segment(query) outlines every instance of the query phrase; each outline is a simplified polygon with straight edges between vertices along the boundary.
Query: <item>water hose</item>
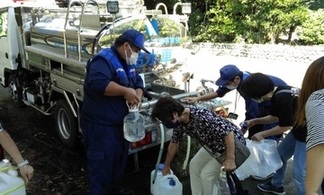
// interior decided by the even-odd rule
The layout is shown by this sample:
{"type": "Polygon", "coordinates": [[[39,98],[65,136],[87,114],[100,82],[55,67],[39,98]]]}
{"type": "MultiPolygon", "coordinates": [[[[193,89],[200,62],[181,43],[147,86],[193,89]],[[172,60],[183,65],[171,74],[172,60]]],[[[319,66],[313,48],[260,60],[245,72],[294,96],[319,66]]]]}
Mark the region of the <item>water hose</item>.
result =
{"type": "Polygon", "coordinates": [[[186,166],[187,167],[190,155],[191,145],[191,138],[188,134],[187,136],[187,150],[185,160],[183,164],[183,165],[182,169],[185,170],[186,170],[186,166]]]}
{"type": "Polygon", "coordinates": [[[162,123],[163,122],[159,122],[160,129],[161,133],[161,141],[160,148],[156,164],[154,173],[153,178],[153,179],[152,183],[154,184],[156,179],[159,165],[161,160],[164,147],[165,136],[164,127],[162,123]]]}

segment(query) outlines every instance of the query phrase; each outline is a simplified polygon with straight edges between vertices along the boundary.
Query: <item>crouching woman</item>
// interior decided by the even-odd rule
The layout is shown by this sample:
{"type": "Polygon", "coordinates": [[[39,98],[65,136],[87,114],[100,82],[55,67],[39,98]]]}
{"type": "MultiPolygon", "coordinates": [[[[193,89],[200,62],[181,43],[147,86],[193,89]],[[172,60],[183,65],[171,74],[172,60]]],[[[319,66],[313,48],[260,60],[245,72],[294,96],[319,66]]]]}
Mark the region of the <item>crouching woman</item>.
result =
{"type": "Polygon", "coordinates": [[[235,149],[236,143],[241,143],[245,146],[245,139],[240,129],[236,125],[208,109],[193,106],[185,107],[179,102],[171,97],[162,97],[157,102],[152,110],[151,117],[153,122],[162,122],[165,127],[169,128],[173,128],[173,133],[171,141],[168,147],[164,168],[162,171],[164,176],[170,172],[170,165],[178,149],[180,140],[181,141],[184,134],[188,135],[196,139],[203,147],[196,154],[190,162],[190,176],[191,190],[193,195],[211,194],[215,177],[220,171],[223,166],[225,171],[235,170],[237,168],[235,156],[235,149]],[[216,161],[213,154],[224,154],[225,157],[222,163],[216,161]]]}

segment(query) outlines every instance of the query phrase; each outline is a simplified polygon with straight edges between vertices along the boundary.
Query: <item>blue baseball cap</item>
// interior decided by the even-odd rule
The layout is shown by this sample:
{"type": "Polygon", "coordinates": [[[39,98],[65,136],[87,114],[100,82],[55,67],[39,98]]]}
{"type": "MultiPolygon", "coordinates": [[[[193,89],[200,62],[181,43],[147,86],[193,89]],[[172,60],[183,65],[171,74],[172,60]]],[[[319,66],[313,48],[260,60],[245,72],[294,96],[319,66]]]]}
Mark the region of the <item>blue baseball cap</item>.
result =
{"type": "Polygon", "coordinates": [[[132,29],[129,29],[125,31],[118,37],[121,39],[128,41],[138,48],[146,52],[147,53],[151,53],[146,49],[145,49],[144,45],[145,39],[143,34],[136,30],[132,29]]]}
{"type": "Polygon", "coordinates": [[[221,86],[223,86],[240,73],[240,70],[234,65],[226,65],[220,69],[220,78],[216,81],[216,85],[221,86]]]}

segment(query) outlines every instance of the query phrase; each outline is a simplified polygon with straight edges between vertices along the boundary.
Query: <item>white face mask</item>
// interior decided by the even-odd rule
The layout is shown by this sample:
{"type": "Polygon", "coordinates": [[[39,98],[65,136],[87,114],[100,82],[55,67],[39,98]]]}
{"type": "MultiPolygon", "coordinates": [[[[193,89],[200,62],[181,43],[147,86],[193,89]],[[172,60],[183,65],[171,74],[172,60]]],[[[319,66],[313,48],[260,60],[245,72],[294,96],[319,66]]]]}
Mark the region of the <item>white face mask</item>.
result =
{"type": "Polygon", "coordinates": [[[138,55],[139,55],[138,53],[134,52],[133,51],[129,45],[128,46],[131,51],[131,56],[129,57],[127,57],[126,49],[125,51],[126,61],[127,65],[135,65],[138,59],[138,55]]]}
{"type": "Polygon", "coordinates": [[[237,88],[237,86],[231,85],[226,85],[226,88],[230,90],[233,90],[237,88]]]}

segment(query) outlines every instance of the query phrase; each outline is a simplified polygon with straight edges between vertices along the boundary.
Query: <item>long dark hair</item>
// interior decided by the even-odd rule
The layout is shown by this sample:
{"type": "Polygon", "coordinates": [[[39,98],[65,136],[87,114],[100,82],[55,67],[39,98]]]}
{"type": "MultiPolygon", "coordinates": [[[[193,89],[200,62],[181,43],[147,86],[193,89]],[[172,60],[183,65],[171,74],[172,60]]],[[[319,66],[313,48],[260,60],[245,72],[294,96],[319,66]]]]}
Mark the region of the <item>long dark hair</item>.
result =
{"type": "Polygon", "coordinates": [[[296,125],[298,126],[302,126],[306,124],[306,120],[305,107],[307,101],[309,97],[313,92],[324,88],[324,55],[313,62],[311,63],[306,72],[303,79],[302,86],[298,100],[298,103],[296,117],[296,125]]]}

